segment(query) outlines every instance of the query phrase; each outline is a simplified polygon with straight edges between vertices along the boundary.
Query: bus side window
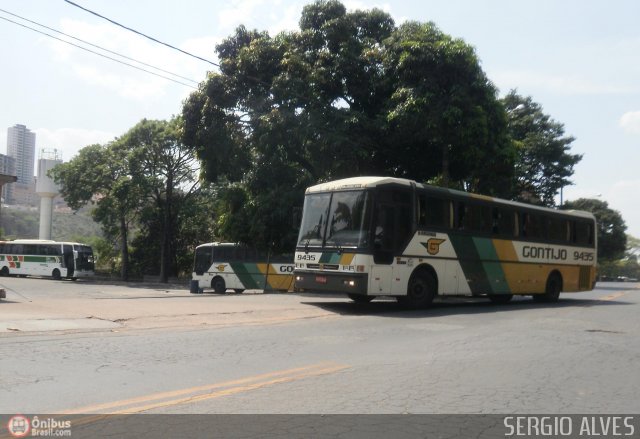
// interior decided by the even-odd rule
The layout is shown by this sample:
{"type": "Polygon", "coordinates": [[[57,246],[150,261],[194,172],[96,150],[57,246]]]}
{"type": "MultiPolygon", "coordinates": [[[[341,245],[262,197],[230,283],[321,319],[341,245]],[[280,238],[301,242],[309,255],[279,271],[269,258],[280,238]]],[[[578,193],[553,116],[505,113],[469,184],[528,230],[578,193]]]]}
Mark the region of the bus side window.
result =
{"type": "Polygon", "coordinates": [[[412,202],[411,192],[407,190],[395,190],[381,190],[377,193],[376,200],[376,211],[374,231],[374,262],[377,264],[389,264],[393,263],[394,253],[401,253],[410,238],[413,231],[414,219],[412,208],[412,202]]]}
{"type": "Polygon", "coordinates": [[[594,243],[594,229],[592,221],[582,220],[575,221],[574,240],[576,244],[585,246],[587,245],[592,246],[594,243]]]}
{"type": "Polygon", "coordinates": [[[493,208],[493,215],[492,234],[499,235],[507,237],[511,237],[516,236],[516,225],[515,220],[516,216],[514,212],[508,209],[498,208],[493,208]]]}
{"type": "Polygon", "coordinates": [[[549,217],[547,222],[548,230],[548,238],[553,241],[557,241],[561,242],[564,241],[566,234],[566,227],[564,219],[560,218],[549,217]]]}
{"type": "Polygon", "coordinates": [[[537,239],[545,239],[547,229],[544,223],[544,217],[525,212],[521,215],[522,221],[522,225],[520,228],[521,232],[520,235],[528,238],[537,239]]]}
{"type": "Polygon", "coordinates": [[[461,202],[457,202],[457,213],[455,227],[459,230],[465,230],[465,226],[466,214],[467,212],[465,203],[461,202]]]}
{"type": "Polygon", "coordinates": [[[418,225],[421,227],[428,227],[449,228],[449,221],[450,201],[441,198],[429,197],[422,194],[419,198],[419,212],[418,225]]]}

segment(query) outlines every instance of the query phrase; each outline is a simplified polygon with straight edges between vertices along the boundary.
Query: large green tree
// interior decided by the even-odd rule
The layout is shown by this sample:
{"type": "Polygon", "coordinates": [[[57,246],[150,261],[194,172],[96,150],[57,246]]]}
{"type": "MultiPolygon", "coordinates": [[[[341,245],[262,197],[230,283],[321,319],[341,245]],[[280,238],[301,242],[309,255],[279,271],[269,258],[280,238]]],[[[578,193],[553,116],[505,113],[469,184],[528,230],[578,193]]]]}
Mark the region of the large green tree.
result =
{"type": "Polygon", "coordinates": [[[574,201],[567,202],[561,207],[564,209],[573,209],[591,212],[596,218],[598,229],[597,237],[598,239],[598,257],[606,261],[618,260],[624,256],[627,242],[627,236],[625,233],[627,227],[621,215],[618,211],[611,209],[606,201],[595,199],[580,198],[574,201]]]}
{"type": "Polygon", "coordinates": [[[527,202],[532,202],[549,206],[555,206],[555,197],[562,188],[573,183],[568,179],[573,175],[573,168],[582,159],[582,155],[569,153],[570,147],[575,139],[570,136],[565,136],[564,125],[554,120],[548,115],[544,113],[541,105],[533,101],[531,97],[525,97],[518,95],[516,91],[512,90],[502,99],[508,115],[509,134],[517,149],[517,159],[515,165],[516,180],[514,198],[527,202]]]}
{"type": "Polygon", "coordinates": [[[126,280],[129,276],[131,264],[140,272],[160,274],[160,280],[166,282],[169,276],[186,269],[184,255],[200,240],[210,240],[212,236],[207,231],[211,224],[211,205],[203,206],[203,212],[197,211],[198,205],[205,204],[199,196],[201,188],[197,175],[198,164],[193,151],[180,142],[181,120],[157,121],[144,119],[109,145],[92,145],[84,148],[69,162],[59,165],[51,171],[53,178],[61,187],[61,193],[71,208],[77,209],[89,203],[96,204],[92,214],[101,225],[107,237],[117,237],[120,242],[121,277],[126,280]],[[130,264],[130,243],[135,240],[135,261],[130,264]],[[202,236],[195,241],[194,230],[202,236]],[[133,227],[136,237],[130,236],[133,227]]]}
{"type": "Polygon", "coordinates": [[[142,199],[139,187],[132,179],[130,170],[129,152],[119,138],[109,144],[104,145],[96,144],[85,147],[70,161],[59,165],[49,172],[59,186],[61,194],[70,207],[76,210],[90,203],[96,204],[92,214],[95,220],[100,223],[106,236],[119,239],[120,244],[121,278],[126,281],[129,276],[129,231],[132,223],[135,219],[142,199]]]}
{"type": "Polygon", "coordinates": [[[230,224],[248,218],[266,218],[261,227],[254,225],[250,237],[235,235],[226,237],[235,240],[242,238],[267,245],[291,227],[292,204],[301,204],[304,187],[315,182],[349,176],[371,174],[395,175],[425,181],[440,177],[443,182],[490,194],[509,195],[515,154],[507,135],[506,115],[496,96],[496,91],[480,67],[474,49],[463,41],[444,34],[432,23],[407,23],[397,27],[390,15],[378,10],[348,12],[340,1],[317,1],[304,7],[300,21],[300,30],[271,36],[264,32],[250,31],[242,27],[216,47],[221,67],[219,73],[212,73],[186,101],[182,111],[185,123],[184,142],[197,150],[206,178],[217,183],[239,183],[246,199],[232,219],[226,218],[227,230],[244,230],[230,224]]]}
{"type": "Polygon", "coordinates": [[[143,119],[120,138],[120,142],[128,149],[131,175],[142,193],[152,204],[149,214],[153,219],[149,221],[159,233],[159,274],[161,282],[166,282],[170,274],[176,274],[176,234],[178,225],[176,221],[179,209],[184,203],[184,199],[192,196],[200,188],[196,172],[197,162],[193,151],[179,141],[181,122],[178,118],[168,121],[143,119]]]}

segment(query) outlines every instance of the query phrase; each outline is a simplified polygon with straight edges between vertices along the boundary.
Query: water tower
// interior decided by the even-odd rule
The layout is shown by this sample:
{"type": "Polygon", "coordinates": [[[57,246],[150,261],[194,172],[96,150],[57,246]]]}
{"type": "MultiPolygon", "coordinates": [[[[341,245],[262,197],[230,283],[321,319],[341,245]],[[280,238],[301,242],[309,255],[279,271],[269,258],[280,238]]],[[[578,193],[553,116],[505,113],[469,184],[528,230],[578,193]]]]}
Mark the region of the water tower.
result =
{"type": "Polygon", "coordinates": [[[38,171],[36,183],[36,194],[40,196],[40,214],[39,239],[43,239],[47,240],[51,239],[52,231],[52,222],[53,200],[59,192],[59,188],[51,178],[46,174],[49,170],[62,163],[61,157],[57,149],[49,150],[42,149],[40,152],[40,157],[38,161],[38,171]]]}

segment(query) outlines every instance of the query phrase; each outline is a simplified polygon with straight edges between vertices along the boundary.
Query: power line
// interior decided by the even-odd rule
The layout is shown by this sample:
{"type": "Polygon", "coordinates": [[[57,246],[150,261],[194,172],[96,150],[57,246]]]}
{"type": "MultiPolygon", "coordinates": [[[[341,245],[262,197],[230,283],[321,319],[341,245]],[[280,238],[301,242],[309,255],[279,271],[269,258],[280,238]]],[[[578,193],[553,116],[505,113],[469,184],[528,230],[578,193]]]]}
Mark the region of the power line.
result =
{"type": "MultiPolygon", "coordinates": [[[[220,64],[190,53],[174,46],[147,35],[141,32],[126,26],[116,21],[82,6],[70,0],[63,0],[67,3],[105,20],[115,25],[135,33],[157,43],[178,51],[194,58],[201,60],[217,67],[221,68],[220,64]]],[[[247,75],[246,78],[257,83],[270,87],[273,85],[257,77],[247,75]]],[[[327,132],[337,133],[339,132],[331,127],[327,132]]],[[[304,97],[298,94],[293,94],[299,98],[304,99],[304,97]]]]}
{"type": "Polygon", "coordinates": [[[63,0],[66,2],[89,13],[112,23],[120,27],[130,31],[146,38],[150,40],[163,45],[170,48],[192,57],[208,63],[220,68],[220,65],[214,62],[201,57],[190,53],[172,45],[163,42],[136,30],[126,26],[118,22],[93,11],[82,6],[69,0],[63,0]]]}
{"type": "Polygon", "coordinates": [[[194,83],[197,84],[199,82],[180,75],[163,69],[149,64],[122,54],[89,42],[68,34],[34,21],[5,10],[0,8],[0,11],[25,21],[36,25],[73,39],[75,40],[104,51],[121,57],[135,62],[140,64],[157,70],[194,83]]]}
{"type": "Polygon", "coordinates": [[[197,90],[197,87],[157,73],[145,69],[103,54],[81,46],[46,33],[10,19],[0,16],[1,19],[38,33],[86,51],[110,60],[133,68],[159,77],[197,90]]]}

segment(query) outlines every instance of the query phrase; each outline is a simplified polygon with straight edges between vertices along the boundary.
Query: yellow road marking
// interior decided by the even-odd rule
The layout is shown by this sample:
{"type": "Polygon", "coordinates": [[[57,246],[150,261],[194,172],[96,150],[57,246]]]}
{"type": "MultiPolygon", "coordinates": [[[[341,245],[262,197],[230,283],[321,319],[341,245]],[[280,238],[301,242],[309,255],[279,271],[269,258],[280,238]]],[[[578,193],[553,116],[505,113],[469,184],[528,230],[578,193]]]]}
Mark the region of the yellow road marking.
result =
{"type": "Polygon", "coordinates": [[[629,291],[622,291],[620,292],[614,293],[600,298],[599,300],[602,301],[611,301],[623,296],[629,293],[629,291]]]}
{"type": "Polygon", "coordinates": [[[129,399],[79,408],[62,412],[59,414],[76,414],[101,412],[106,410],[111,414],[122,414],[137,413],[157,408],[194,402],[222,397],[273,385],[336,372],[348,368],[350,366],[329,362],[292,369],[267,373],[241,379],[167,392],[163,392],[129,399]]]}

